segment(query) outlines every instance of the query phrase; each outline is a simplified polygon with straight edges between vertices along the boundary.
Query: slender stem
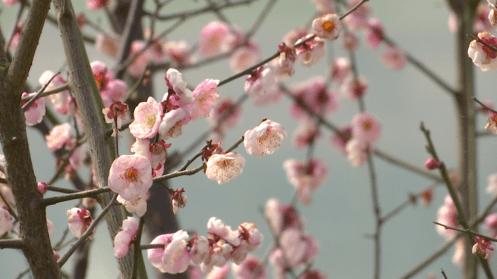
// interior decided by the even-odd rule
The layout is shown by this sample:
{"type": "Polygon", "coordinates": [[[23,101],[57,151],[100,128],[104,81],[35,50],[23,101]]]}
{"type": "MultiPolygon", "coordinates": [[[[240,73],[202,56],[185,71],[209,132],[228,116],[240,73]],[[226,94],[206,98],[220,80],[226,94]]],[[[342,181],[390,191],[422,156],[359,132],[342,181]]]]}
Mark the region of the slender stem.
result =
{"type": "Polygon", "coordinates": [[[71,194],[75,193],[79,193],[79,191],[71,189],[64,188],[52,186],[48,186],[47,189],[48,190],[56,192],[71,194]]]}
{"type": "Polygon", "coordinates": [[[482,238],[490,241],[497,242],[497,238],[493,238],[476,232],[466,229],[465,230],[457,228],[447,225],[437,222],[432,222],[435,224],[443,227],[446,229],[450,229],[452,230],[470,234],[481,237],[482,238]]]}
{"type": "Polygon", "coordinates": [[[66,201],[83,198],[86,197],[91,197],[102,193],[106,193],[111,191],[112,190],[108,187],[104,187],[96,189],[95,189],[78,192],[76,193],[59,196],[49,198],[45,198],[41,200],[41,205],[43,206],[47,206],[66,201]]]}
{"type": "Polygon", "coordinates": [[[54,78],[60,74],[60,72],[55,74],[40,88],[40,89],[35,95],[31,97],[31,99],[22,106],[22,110],[25,111],[26,111],[29,106],[35,102],[41,95],[54,78]]]}
{"type": "Polygon", "coordinates": [[[138,266],[140,262],[137,258],[142,257],[140,248],[140,244],[144,223],[145,219],[144,217],[140,217],[138,230],[137,232],[136,239],[134,245],[134,258],[133,256],[134,261],[132,274],[131,278],[133,279],[137,277],[138,266]]]}
{"type": "Polygon", "coordinates": [[[66,263],[69,258],[78,248],[81,244],[85,242],[88,237],[93,234],[93,230],[96,226],[103,218],[106,214],[112,207],[115,202],[118,195],[119,194],[115,194],[108,204],[102,211],[99,216],[93,220],[93,221],[86,231],[78,240],[58,261],[59,268],[60,268],[66,263]]]}

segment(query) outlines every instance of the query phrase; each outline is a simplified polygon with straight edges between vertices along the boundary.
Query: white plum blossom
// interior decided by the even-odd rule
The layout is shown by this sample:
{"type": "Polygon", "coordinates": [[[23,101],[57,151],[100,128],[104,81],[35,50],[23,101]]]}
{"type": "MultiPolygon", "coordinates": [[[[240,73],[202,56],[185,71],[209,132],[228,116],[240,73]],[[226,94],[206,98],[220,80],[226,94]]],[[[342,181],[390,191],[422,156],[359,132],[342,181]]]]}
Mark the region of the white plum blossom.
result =
{"type": "Polygon", "coordinates": [[[312,23],[312,28],[316,35],[316,36],[327,39],[332,40],[336,40],[341,32],[342,26],[339,16],[336,14],[327,14],[322,16],[315,19],[312,23]]]}
{"type": "MultiPolygon", "coordinates": [[[[479,67],[482,71],[486,71],[497,68],[497,52],[491,48],[483,44],[476,40],[472,40],[470,44],[468,50],[468,55],[472,60],[475,65],[479,67]]],[[[479,40],[484,42],[489,45],[497,47],[497,38],[485,31],[483,32],[479,32],[478,35],[479,40]]]]}
{"type": "MultiPolygon", "coordinates": [[[[326,53],[324,46],[324,42],[320,37],[315,37],[307,41],[300,46],[295,48],[296,52],[296,60],[300,62],[302,66],[306,67],[310,67],[316,65],[320,59],[324,57],[326,53]]],[[[301,39],[296,42],[298,44],[313,35],[311,33],[305,37],[301,39]]]]}
{"type": "Polygon", "coordinates": [[[126,209],[129,213],[135,213],[139,216],[141,217],[146,213],[147,209],[147,200],[149,199],[150,193],[147,191],[140,195],[134,200],[129,201],[124,199],[119,195],[118,194],[117,201],[117,202],[121,203],[126,209]]]}
{"type": "Polygon", "coordinates": [[[363,165],[367,162],[368,158],[368,144],[365,142],[361,140],[357,139],[352,139],[347,142],[347,143],[345,148],[347,153],[347,157],[352,165],[356,167],[359,167],[363,165]]]}
{"type": "Polygon", "coordinates": [[[153,183],[152,176],[152,168],[149,160],[143,156],[135,155],[122,155],[114,160],[109,171],[108,183],[109,188],[116,193],[117,193],[124,199],[130,201],[134,201],[151,187],[153,183]]]}
{"type": "Polygon", "coordinates": [[[209,179],[215,180],[220,184],[227,182],[233,179],[242,173],[245,164],[245,160],[239,153],[235,152],[230,152],[225,154],[214,154],[208,159],[206,168],[205,173],[209,179]]]}
{"type": "Polygon", "coordinates": [[[240,245],[241,242],[239,238],[239,234],[237,231],[233,231],[231,227],[227,225],[224,225],[223,221],[214,217],[211,217],[208,221],[207,225],[208,233],[224,240],[232,245],[236,246],[240,245]]]}
{"type": "Polygon", "coordinates": [[[155,99],[150,96],[146,102],[142,102],[135,108],[134,115],[134,120],[129,126],[130,131],[132,135],[136,138],[152,138],[157,134],[161,120],[162,107],[160,103],[157,103],[155,99]]]}
{"type": "Polygon", "coordinates": [[[279,148],[282,142],[287,136],[286,132],[282,125],[273,121],[269,120],[263,120],[258,126],[253,129],[246,131],[244,135],[244,145],[248,154],[259,157],[263,157],[267,154],[272,154],[275,150],[279,148]]]}

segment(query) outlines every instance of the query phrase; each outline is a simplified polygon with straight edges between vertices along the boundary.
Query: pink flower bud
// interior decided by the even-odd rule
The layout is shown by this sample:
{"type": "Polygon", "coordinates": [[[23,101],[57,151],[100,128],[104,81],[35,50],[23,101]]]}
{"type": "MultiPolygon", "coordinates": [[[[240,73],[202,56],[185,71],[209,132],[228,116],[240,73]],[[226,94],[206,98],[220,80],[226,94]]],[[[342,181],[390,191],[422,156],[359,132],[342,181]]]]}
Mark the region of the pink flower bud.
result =
{"type": "Polygon", "coordinates": [[[425,161],[425,167],[430,170],[434,170],[435,169],[440,168],[441,164],[441,163],[437,161],[437,160],[433,158],[430,158],[425,161]]]}
{"type": "Polygon", "coordinates": [[[39,191],[43,194],[45,194],[47,190],[48,186],[45,182],[38,182],[37,185],[39,191]]]}

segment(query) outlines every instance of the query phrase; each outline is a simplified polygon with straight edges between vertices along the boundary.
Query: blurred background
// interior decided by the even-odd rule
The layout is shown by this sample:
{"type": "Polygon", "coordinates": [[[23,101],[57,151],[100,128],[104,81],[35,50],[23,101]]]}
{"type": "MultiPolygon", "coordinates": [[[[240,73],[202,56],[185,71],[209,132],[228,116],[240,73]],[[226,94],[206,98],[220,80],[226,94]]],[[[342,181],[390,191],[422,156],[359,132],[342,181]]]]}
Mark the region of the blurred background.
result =
{"type": "MultiPolygon", "coordinates": [[[[206,223],[210,217],[215,216],[234,228],[243,222],[254,222],[265,236],[263,247],[255,252],[261,258],[271,241],[271,235],[258,208],[263,207],[268,199],[276,198],[283,203],[289,203],[294,189],[288,182],[282,166],[286,159],[305,160],[307,151],[295,149],[290,140],[298,123],[289,116],[290,99],[284,96],[278,104],[261,107],[255,106],[250,100],[244,103],[242,122],[224,138],[224,146],[228,147],[242,136],[245,131],[254,127],[265,117],[283,125],[290,136],[275,153],[261,159],[247,154],[241,146],[236,150],[244,156],[246,164],[242,174],[234,180],[222,185],[208,179],[201,173],[171,180],[171,188],[185,187],[189,203],[177,214],[182,229],[198,231],[200,235],[206,235],[206,223]]],[[[360,40],[357,56],[357,67],[359,74],[367,79],[369,88],[364,98],[367,110],[382,122],[382,135],[376,147],[420,167],[429,156],[425,150],[425,139],[419,128],[421,120],[429,130],[438,153],[448,167],[457,167],[456,136],[456,118],[453,100],[449,95],[411,65],[400,71],[390,70],[380,62],[381,49],[371,50],[365,46],[363,32],[355,34],[360,40]]],[[[316,144],[315,154],[326,161],[329,172],[327,180],[313,196],[313,203],[306,207],[299,204],[297,208],[305,219],[305,228],[321,245],[314,267],[326,273],[329,278],[372,278],[374,257],[373,241],[366,236],[374,233],[374,219],[367,165],[357,169],[330,144],[331,132],[322,129],[322,137],[316,144]]],[[[383,23],[386,34],[407,52],[417,58],[451,85],[455,82],[455,55],[454,34],[449,31],[448,20],[449,12],[445,2],[428,0],[410,1],[369,1],[373,16],[383,23]]],[[[430,206],[410,206],[382,227],[382,278],[398,278],[422,261],[446,240],[434,230],[438,210],[448,192],[442,186],[434,190],[434,198],[430,206]]],[[[275,53],[285,33],[312,20],[317,12],[311,0],[282,0],[277,2],[253,38],[260,45],[263,59],[275,53]]],[[[431,184],[429,180],[374,157],[380,204],[384,215],[408,199],[409,193],[417,193],[431,184]]],[[[31,85],[36,86],[40,75],[46,70],[58,71],[64,63],[64,53],[57,26],[47,22],[42,35],[28,81],[31,85]]],[[[116,278],[117,267],[106,226],[102,223],[97,227],[89,265],[89,278],[116,278]]],[[[479,182],[480,209],[491,199],[486,192],[487,177],[496,172],[495,137],[487,136],[478,140],[478,169],[473,172],[479,182]]],[[[42,182],[51,178],[55,168],[55,160],[37,131],[28,128],[31,152],[37,179],[42,182]]],[[[312,68],[305,68],[296,64],[295,75],[286,81],[287,86],[317,76],[327,77],[330,59],[347,55],[338,42],[327,42],[328,55],[312,68]]],[[[222,60],[197,69],[183,71],[183,77],[192,87],[207,78],[222,80],[232,75],[228,60],[222,60]]],[[[166,38],[173,41],[186,40],[191,46],[197,42],[202,28],[217,17],[211,12],[188,20],[166,38]]],[[[259,0],[249,5],[226,10],[222,13],[232,22],[247,32],[266,5],[267,0],[259,0]]],[[[1,250],[0,278],[14,278],[28,266],[22,253],[10,250],[1,250]]],[[[451,262],[453,251],[453,248],[414,278],[426,278],[430,272],[441,278],[440,269],[444,270],[449,278],[461,278],[460,269],[451,262]]],[[[168,141],[173,144],[170,150],[184,151],[207,127],[207,120],[199,119],[184,128],[182,137],[168,141]]],[[[67,225],[66,211],[76,204],[70,201],[47,208],[47,216],[56,226],[51,242],[58,241],[67,225]]],[[[495,72],[482,72],[476,68],[476,86],[478,99],[496,102],[494,86],[495,72]]],[[[357,103],[341,98],[339,110],[327,118],[339,127],[349,123],[359,110],[357,103]]],[[[102,11],[92,12],[85,9],[85,0],[73,1],[74,8],[107,30],[106,16],[102,11]]],[[[162,12],[168,14],[206,6],[206,1],[173,1],[162,12]]],[[[240,78],[220,88],[221,97],[230,96],[236,100],[243,94],[244,78],[240,78]]],[[[4,35],[9,34],[17,11],[17,6],[1,8],[0,23],[4,35]]],[[[113,67],[114,62],[87,43],[89,61],[100,60],[113,67]]],[[[161,99],[167,88],[161,72],[155,78],[156,99],[161,99]]],[[[477,130],[482,131],[486,122],[486,116],[479,116],[477,130]]],[[[121,145],[120,154],[131,154],[128,142],[121,145]]],[[[169,22],[157,25],[159,33],[173,23],[169,22]]],[[[495,274],[497,270],[495,256],[491,263],[495,274]]],[[[56,186],[67,187],[67,183],[61,179],[56,186]]],[[[70,260],[64,269],[71,271],[70,260]]],[[[90,27],[87,33],[96,34],[90,27]]]]}

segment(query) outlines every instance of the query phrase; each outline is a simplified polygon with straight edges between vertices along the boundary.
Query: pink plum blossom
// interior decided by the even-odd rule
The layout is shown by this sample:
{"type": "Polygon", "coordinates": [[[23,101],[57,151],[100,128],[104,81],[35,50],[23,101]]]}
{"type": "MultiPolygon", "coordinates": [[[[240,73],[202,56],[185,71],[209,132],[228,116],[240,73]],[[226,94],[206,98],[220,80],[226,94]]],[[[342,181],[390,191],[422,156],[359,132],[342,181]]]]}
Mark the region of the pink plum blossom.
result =
{"type": "Polygon", "coordinates": [[[287,134],[283,126],[278,123],[266,119],[253,129],[246,131],[244,135],[244,145],[246,150],[248,154],[259,157],[263,157],[267,154],[271,154],[277,149],[278,149],[282,142],[287,136],[287,134]]]}
{"type": "Polygon", "coordinates": [[[252,71],[250,75],[246,79],[244,89],[246,94],[253,98],[259,97],[269,93],[269,92],[277,90],[276,78],[275,73],[275,68],[269,64],[265,64],[252,71]]]}
{"type": "Polygon", "coordinates": [[[208,220],[207,227],[208,233],[211,238],[218,239],[222,239],[230,244],[234,246],[238,246],[241,244],[241,240],[239,238],[239,232],[234,230],[229,226],[224,224],[222,220],[215,218],[217,217],[212,217],[208,220]]]}
{"type": "Polygon", "coordinates": [[[64,146],[71,137],[71,126],[68,122],[63,124],[57,125],[53,127],[49,134],[45,137],[48,148],[51,152],[58,150],[64,146]]]}
{"type": "MultiPolygon", "coordinates": [[[[67,210],[68,220],[68,227],[71,232],[79,239],[86,231],[91,224],[93,219],[89,210],[84,208],[80,209],[81,208],[74,208],[67,210]]],[[[91,239],[94,232],[88,237],[91,239]]]]}
{"type": "MultiPolygon", "coordinates": [[[[482,103],[487,107],[491,109],[494,109],[494,103],[492,101],[488,100],[483,100],[482,103]]],[[[490,114],[491,112],[490,110],[482,106],[481,106],[477,108],[479,113],[486,114],[490,114]]]]}
{"type": "Polygon", "coordinates": [[[10,233],[13,229],[14,225],[14,219],[10,214],[6,206],[5,205],[1,207],[0,208],[0,235],[2,235],[6,233],[10,233]]]}
{"type": "Polygon", "coordinates": [[[377,49],[380,45],[383,40],[383,36],[384,30],[383,26],[379,20],[378,19],[370,18],[367,23],[367,27],[364,32],[365,40],[367,46],[372,49],[377,49]]]}
{"type": "Polygon", "coordinates": [[[497,236],[497,213],[494,213],[489,215],[485,218],[484,227],[489,231],[489,235],[494,238],[497,236]]]}
{"type": "Polygon", "coordinates": [[[262,243],[263,239],[263,236],[257,228],[257,227],[254,223],[250,223],[246,222],[241,224],[238,228],[239,238],[241,241],[241,246],[248,251],[254,251],[260,247],[262,243]]]}
{"type": "Polygon", "coordinates": [[[354,116],[352,120],[352,134],[353,138],[363,141],[372,145],[380,138],[381,134],[381,125],[379,121],[372,115],[366,112],[364,112],[354,116]]]}
{"type": "Polygon", "coordinates": [[[341,57],[334,60],[331,66],[331,80],[336,83],[338,84],[342,84],[345,79],[349,74],[350,73],[352,68],[351,64],[348,59],[344,57],[341,57]]]}
{"type": "Polygon", "coordinates": [[[341,127],[340,130],[343,134],[343,135],[336,133],[331,137],[331,143],[343,156],[347,156],[348,154],[347,149],[346,151],[346,146],[349,140],[352,136],[352,127],[351,125],[348,125],[341,127]]]}
{"type": "Polygon", "coordinates": [[[485,130],[489,131],[493,134],[497,134],[497,114],[493,112],[491,112],[486,125],[484,128],[485,130]]]}
{"type": "Polygon", "coordinates": [[[157,168],[159,164],[164,164],[166,159],[167,153],[167,149],[172,145],[167,143],[163,140],[159,140],[161,141],[155,143],[151,143],[149,139],[136,139],[135,143],[131,147],[131,152],[135,153],[135,155],[139,155],[145,157],[150,161],[152,168],[157,168]]]}
{"type": "Polygon", "coordinates": [[[283,39],[284,44],[285,44],[290,47],[293,47],[299,39],[308,35],[309,35],[309,33],[306,29],[300,28],[296,28],[286,33],[283,39]]]}
{"type": "MultiPolygon", "coordinates": [[[[361,28],[367,27],[368,17],[371,12],[371,9],[368,3],[366,3],[368,2],[364,3],[352,13],[348,15],[348,16],[344,18],[345,22],[350,29],[353,30],[357,30],[361,28]]],[[[362,0],[351,0],[353,1],[348,1],[348,9],[351,9],[357,5],[362,0]]]]}
{"type": "Polygon", "coordinates": [[[326,39],[331,40],[336,40],[341,32],[342,26],[339,16],[336,14],[327,14],[322,16],[315,19],[312,23],[312,28],[316,36],[326,39]]]}
{"type": "Polygon", "coordinates": [[[347,142],[345,149],[347,153],[347,157],[352,165],[356,167],[360,167],[364,165],[367,161],[369,156],[367,155],[371,153],[370,146],[368,146],[368,143],[358,139],[353,138],[347,142]]]}
{"type": "Polygon", "coordinates": [[[231,152],[224,154],[215,154],[210,157],[207,162],[205,170],[206,177],[212,180],[216,180],[220,184],[227,182],[233,179],[242,173],[245,164],[245,160],[239,153],[235,152],[231,152]]]}
{"type": "MultiPolygon", "coordinates": [[[[437,213],[437,222],[449,226],[454,227],[458,227],[458,213],[454,203],[450,196],[446,196],[444,203],[439,209],[437,213]]],[[[436,225],[437,232],[441,235],[448,239],[454,236],[457,232],[450,229],[446,229],[442,226],[436,225]]]]}
{"type": "Polygon", "coordinates": [[[171,197],[172,205],[172,210],[174,214],[177,214],[179,212],[179,208],[182,208],[186,206],[187,199],[187,195],[185,194],[184,193],[184,188],[181,188],[177,190],[169,189],[169,192],[171,197]]]}
{"type": "Polygon", "coordinates": [[[293,102],[290,108],[290,115],[296,119],[301,119],[309,114],[305,108],[310,109],[312,113],[319,115],[329,115],[338,109],[339,105],[339,99],[335,91],[326,87],[326,81],[321,77],[317,77],[300,83],[292,85],[290,90],[291,94],[297,98],[297,101],[293,102]]]}
{"type": "Polygon", "coordinates": [[[279,235],[285,230],[291,228],[302,230],[304,226],[304,219],[298,213],[291,204],[282,204],[276,199],[269,199],[266,203],[264,217],[269,221],[269,225],[274,234],[279,235]]]}
{"type": "Polygon", "coordinates": [[[109,188],[116,193],[117,193],[124,199],[128,201],[133,201],[148,190],[153,185],[152,174],[152,170],[150,162],[147,158],[137,155],[122,155],[114,160],[109,171],[108,183],[109,188]]]}
{"type": "Polygon", "coordinates": [[[488,7],[491,6],[483,3],[481,3],[477,6],[473,25],[473,32],[476,33],[484,31],[486,31],[490,32],[493,28],[493,27],[489,19],[490,19],[490,13],[491,9],[488,7]]]}
{"type": "Polygon", "coordinates": [[[135,213],[139,216],[141,217],[146,213],[147,209],[147,200],[149,199],[150,193],[147,191],[138,196],[136,199],[130,201],[128,200],[123,199],[120,195],[118,195],[117,200],[117,202],[121,203],[126,209],[129,213],[135,213]]]}
{"type": "Polygon", "coordinates": [[[249,40],[246,45],[240,47],[231,54],[229,60],[232,71],[236,73],[240,72],[254,65],[260,58],[261,54],[260,47],[254,42],[249,40]]]}
{"type": "Polygon", "coordinates": [[[407,59],[405,54],[403,50],[401,48],[393,46],[387,45],[386,45],[381,56],[381,60],[387,67],[391,69],[398,70],[403,69],[407,63],[407,59]]]}
{"type": "Polygon", "coordinates": [[[222,52],[229,50],[230,44],[233,36],[234,35],[230,34],[229,27],[223,22],[217,21],[213,21],[208,24],[202,29],[201,34],[199,45],[199,51],[201,55],[207,58],[214,56],[222,52]]]}
{"type": "Polygon", "coordinates": [[[115,102],[117,103],[112,103],[108,109],[107,107],[102,109],[106,123],[113,123],[114,125],[112,136],[116,136],[116,130],[118,136],[121,133],[117,130],[121,128],[121,127],[124,121],[125,123],[129,118],[129,109],[128,105],[120,102],[115,102]]]}
{"type": "Polygon", "coordinates": [[[220,95],[217,89],[217,86],[220,80],[206,79],[197,86],[192,93],[193,97],[193,101],[190,105],[189,109],[192,120],[194,120],[200,117],[205,118],[210,116],[212,110],[220,95]]]}
{"type": "Polygon", "coordinates": [[[353,101],[358,101],[366,92],[368,88],[368,84],[365,78],[363,77],[357,77],[351,76],[349,75],[343,82],[340,88],[341,93],[344,97],[353,101]]]}
{"type": "MultiPolygon", "coordinates": [[[[12,52],[15,52],[19,43],[20,38],[22,29],[25,23],[25,20],[23,20],[18,23],[14,29],[14,33],[13,33],[11,41],[9,47],[8,45],[8,49],[12,52]]],[[[5,2],[6,0],[5,0],[3,1],[5,2]]],[[[6,1],[10,1],[8,0],[6,1]]]]}
{"type": "Polygon", "coordinates": [[[176,62],[175,66],[183,66],[192,64],[194,62],[194,58],[188,45],[186,41],[172,42],[174,41],[169,41],[164,44],[164,51],[169,58],[173,61],[176,62]]]}
{"type": "Polygon", "coordinates": [[[107,65],[102,62],[98,61],[94,61],[90,64],[92,71],[93,75],[97,86],[99,90],[105,90],[109,82],[114,79],[112,72],[107,66],[107,65]]]}
{"type": "Polygon", "coordinates": [[[277,71],[280,77],[285,76],[292,76],[294,73],[294,64],[296,60],[296,53],[295,48],[292,47],[294,46],[288,46],[284,43],[282,43],[282,44],[278,46],[279,50],[279,56],[277,60],[278,62],[276,68],[277,71]]]}
{"type": "Polygon", "coordinates": [[[223,132],[234,127],[240,123],[241,119],[241,106],[234,103],[232,99],[228,97],[223,99],[215,106],[209,119],[214,126],[218,126],[221,131],[223,132]]]}
{"type": "Polygon", "coordinates": [[[428,170],[432,170],[440,168],[441,164],[441,163],[437,161],[437,160],[433,158],[430,158],[425,161],[425,166],[428,170]]]}
{"type": "Polygon", "coordinates": [[[281,234],[280,241],[280,247],[273,250],[269,258],[270,263],[274,266],[283,269],[296,267],[301,264],[306,254],[307,244],[302,237],[302,232],[296,229],[287,229],[281,234]]]}
{"type": "Polygon", "coordinates": [[[291,159],[287,160],[282,164],[286,172],[288,181],[297,189],[297,196],[304,205],[309,205],[312,200],[311,194],[318,189],[321,185],[326,180],[328,172],[327,167],[323,160],[318,158],[314,158],[305,162],[301,162],[291,159]]]}
{"type": "Polygon", "coordinates": [[[189,245],[191,246],[190,251],[191,261],[196,264],[200,264],[208,259],[210,252],[210,246],[208,238],[204,236],[194,236],[190,241],[189,245]]]}
{"type": "MultiPolygon", "coordinates": [[[[68,90],[63,91],[56,94],[52,94],[45,97],[54,107],[57,112],[65,115],[71,112],[72,99],[69,94],[68,90]]],[[[48,91],[64,85],[67,83],[65,79],[62,76],[58,75],[49,83],[45,90],[48,91]]],[[[40,76],[39,81],[40,85],[44,85],[56,74],[52,71],[46,71],[40,76]]]]}
{"type": "MultiPolygon", "coordinates": [[[[470,44],[468,50],[468,55],[472,60],[475,65],[479,67],[482,71],[486,71],[497,68],[497,52],[489,47],[483,44],[476,40],[472,40],[470,44]]],[[[497,47],[497,38],[491,34],[487,32],[478,32],[478,39],[492,46],[497,47]]]]}
{"type": "Polygon", "coordinates": [[[454,256],[453,254],[452,262],[456,265],[462,267],[464,263],[465,253],[466,255],[465,249],[466,251],[465,242],[463,238],[459,238],[455,243],[454,256]]]}
{"type": "Polygon", "coordinates": [[[138,227],[139,223],[137,219],[133,217],[127,217],[127,219],[123,221],[122,226],[122,230],[115,235],[114,242],[114,254],[117,259],[122,258],[127,255],[131,246],[134,242],[138,231],[138,227]]]}
{"type": "Polygon", "coordinates": [[[130,54],[128,55],[132,56],[136,55],[135,53],[141,52],[127,68],[127,73],[134,77],[138,77],[142,75],[144,73],[147,66],[150,61],[151,57],[150,58],[150,53],[146,51],[142,52],[142,49],[146,47],[146,42],[144,41],[137,40],[132,42],[130,52],[130,54]]]}
{"type": "Polygon", "coordinates": [[[142,102],[135,108],[134,115],[134,120],[129,126],[130,131],[132,135],[136,138],[151,138],[155,136],[158,132],[161,121],[162,108],[161,104],[156,102],[152,97],[149,97],[147,102],[142,102]]]}
{"type": "Polygon", "coordinates": [[[359,40],[354,34],[349,32],[350,33],[345,33],[342,37],[341,46],[349,53],[354,53],[357,49],[359,44],[359,40]]]}
{"type": "Polygon", "coordinates": [[[22,0],[3,0],[3,3],[6,4],[4,5],[8,7],[12,6],[21,1],[22,0]]]}
{"type": "MultiPolygon", "coordinates": [[[[314,38],[307,41],[300,46],[295,48],[296,50],[296,59],[302,66],[306,67],[310,67],[316,65],[320,59],[324,57],[326,53],[324,46],[324,41],[318,37],[314,37],[314,38]]],[[[304,40],[312,36],[312,34],[310,34],[298,40],[296,43],[297,44],[301,43],[304,40]]]]}
{"type": "MultiPolygon", "coordinates": [[[[43,98],[39,98],[34,101],[24,112],[25,119],[26,125],[31,126],[37,124],[41,122],[45,113],[45,103],[43,98]]],[[[30,94],[24,92],[21,97],[26,97],[30,95],[30,94]]],[[[21,105],[22,106],[28,102],[22,102],[21,105]]]]}
{"type": "Polygon", "coordinates": [[[204,277],[202,272],[198,266],[191,264],[190,264],[187,271],[189,279],[201,279],[204,277]]]}
{"type": "Polygon", "coordinates": [[[182,127],[187,124],[188,124],[190,120],[190,116],[186,110],[181,108],[179,108],[169,112],[165,114],[160,124],[159,129],[159,133],[163,139],[175,138],[180,136],[182,133],[182,127]]]}
{"type": "Polygon", "coordinates": [[[492,242],[488,240],[478,236],[475,236],[476,243],[473,245],[472,249],[472,253],[476,255],[480,256],[485,259],[489,259],[494,252],[494,248],[492,246],[492,242]]]}
{"type": "Polygon", "coordinates": [[[115,33],[109,32],[111,33],[98,33],[95,37],[95,48],[100,52],[105,54],[111,58],[117,58],[119,51],[119,44],[120,40],[117,35],[113,34],[115,33]]]}
{"type": "Polygon", "coordinates": [[[48,186],[45,182],[38,182],[37,185],[37,187],[41,194],[43,195],[47,192],[48,186]]]}
{"type": "Polygon", "coordinates": [[[164,248],[147,249],[148,258],[154,267],[158,268],[161,272],[174,274],[186,271],[190,262],[190,256],[187,250],[187,245],[188,233],[182,230],[180,230],[173,234],[164,234],[158,236],[152,240],[151,244],[164,244],[164,248]]]}
{"type": "Polygon", "coordinates": [[[267,275],[266,274],[266,270],[261,260],[259,260],[256,256],[252,255],[248,255],[239,265],[233,264],[231,265],[232,269],[233,276],[237,279],[245,279],[249,278],[258,279],[265,279],[267,275]]]}
{"type": "Polygon", "coordinates": [[[182,75],[178,70],[171,68],[166,72],[165,78],[167,85],[175,94],[180,99],[183,104],[188,104],[192,102],[193,102],[193,97],[192,92],[191,90],[187,88],[187,83],[182,79],[182,75]]]}
{"type": "Polygon", "coordinates": [[[97,10],[102,8],[106,5],[109,0],[86,0],[86,6],[88,10],[97,10]]]}
{"type": "Polygon", "coordinates": [[[104,106],[106,106],[110,105],[109,103],[121,102],[125,99],[127,92],[127,86],[125,82],[121,80],[115,79],[108,81],[105,88],[101,89],[101,95],[104,102],[104,106]]]}
{"type": "Polygon", "coordinates": [[[301,121],[299,126],[294,132],[292,139],[292,143],[297,149],[301,149],[306,147],[316,140],[321,139],[321,133],[317,126],[316,122],[311,119],[304,118],[304,121],[301,121]]]}

